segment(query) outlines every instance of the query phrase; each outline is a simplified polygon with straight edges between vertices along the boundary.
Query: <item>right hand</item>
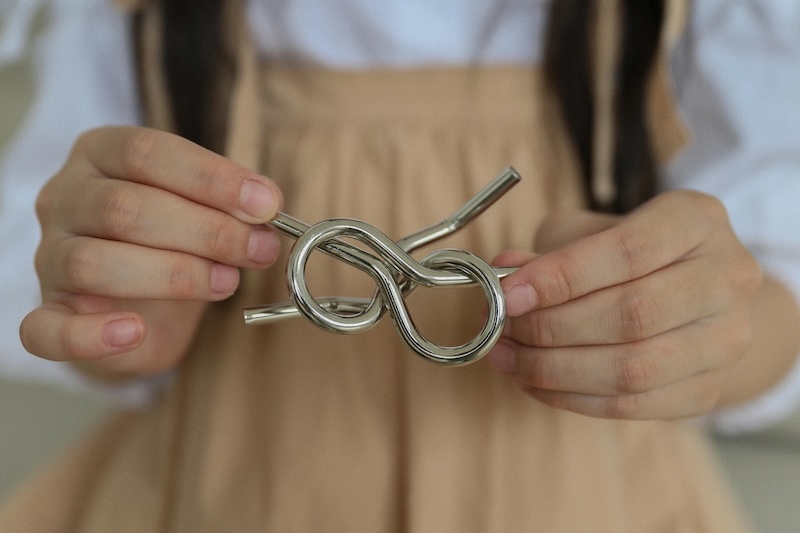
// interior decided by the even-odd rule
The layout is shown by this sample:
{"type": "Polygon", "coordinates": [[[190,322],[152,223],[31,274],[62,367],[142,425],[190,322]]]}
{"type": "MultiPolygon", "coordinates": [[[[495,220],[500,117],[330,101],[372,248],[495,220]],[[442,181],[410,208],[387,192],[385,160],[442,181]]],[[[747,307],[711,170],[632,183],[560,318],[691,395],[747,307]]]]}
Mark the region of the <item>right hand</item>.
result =
{"type": "Polygon", "coordinates": [[[91,373],[110,376],[154,374],[175,366],[187,350],[208,302],[223,300],[235,291],[239,282],[238,267],[265,268],[276,260],[281,246],[276,232],[261,225],[271,219],[281,206],[282,196],[276,184],[244,167],[178,136],[146,128],[112,127],[89,131],[78,139],[64,167],[42,188],[37,201],[37,214],[43,231],[35,262],[44,302],[24,319],[20,327],[21,342],[30,353],[50,360],[73,361],[91,373]]]}

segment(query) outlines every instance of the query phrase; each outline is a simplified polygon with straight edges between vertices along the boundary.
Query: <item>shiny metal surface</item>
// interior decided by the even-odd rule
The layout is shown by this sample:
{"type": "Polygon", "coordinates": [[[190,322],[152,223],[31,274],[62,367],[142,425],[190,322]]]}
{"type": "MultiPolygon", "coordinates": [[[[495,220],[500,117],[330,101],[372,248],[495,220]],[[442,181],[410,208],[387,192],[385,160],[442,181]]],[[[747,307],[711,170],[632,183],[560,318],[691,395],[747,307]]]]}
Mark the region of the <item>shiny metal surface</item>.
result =
{"type": "Polygon", "coordinates": [[[510,166],[453,214],[441,222],[394,242],[374,226],[352,219],[329,219],[311,226],[281,212],[269,223],[296,240],[287,264],[286,273],[292,303],[274,304],[244,309],[244,320],[247,325],[266,324],[302,315],[321,328],[338,333],[358,333],[373,327],[388,311],[399,333],[411,349],[428,360],[445,365],[461,365],[477,360],[488,352],[501,335],[506,318],[504,297],[499,281],[515,268],[493,268],[480,258],[466,251],[449,249],[437,250],[419,261],[408,255],[413,250],[454,233],[483,212],[520,180],[518,173],[510,166]],[[428,287],[470,285],[481,286],[487,301],[488,315],[483,327],[475,338],[459,346],[443,346],[427,340],[416,330],[403,299],[420,286],[428,287]],[[306,285],[305,268],[310,255],[317,249],[368,273],[375,281],[378,288],[372,299],[340,297],[313,298],[306,285]],[[343,241],[342,237],[356,240],[364,244],[372,253],[343,241]]]}

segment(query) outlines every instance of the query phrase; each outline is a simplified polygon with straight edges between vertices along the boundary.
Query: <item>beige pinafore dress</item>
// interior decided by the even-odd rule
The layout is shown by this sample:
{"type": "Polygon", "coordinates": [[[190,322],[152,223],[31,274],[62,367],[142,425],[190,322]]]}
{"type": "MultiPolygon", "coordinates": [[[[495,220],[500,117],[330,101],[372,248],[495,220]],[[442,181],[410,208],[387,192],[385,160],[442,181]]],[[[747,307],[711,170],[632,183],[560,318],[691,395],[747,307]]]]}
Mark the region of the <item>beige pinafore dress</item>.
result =
{"type": "MultiPolygon", "coordinates": [[[[362,335],[333,335],[299,319],[256,328],[243,325],[242,307],[287,300],[283,271],[286,253],[275,269],[243,272],[241,286],[234,297],[211,308],[172,386],[149,411],[116,415],[24,486],[0,511],[0,532],[415,532],[419,533],[516,532],[733,532],[749,530],[721,480],[705,439],[691,423],[615,421],[591,418],[543,406],[482,361],[459,368],[438,367],[418,358],[400,340],[387,318],[362,335]]],[[[461,247],[488,259],[508,248],[531,249],[538,222],[551,210],[582,207],[583,197],[573,158],[537,69],[504,67],[399,71],[340,72],[257,65],[244,59],[231,113],[230,155],[252,165],[281,184],[286,200],[284,211],[309,223],[332,217],[354,217],[370,222],[395,240],[447,216],[509,164],[522,174],[523,182],[470,225],[438,246],[461,247]]],[[[461,342],[474,335],[481,318],[481,294],[467,289],[419,290],[411,299],[412,313],[422,332],[441,342],[461,342]]],[[[314,295],[369,296],[375,286],[367,276],[332,259],[313,259],[308,272],[314,295]]],[[[654,78],[651,107],[662,160],[675,150],[683,137],[658,72],[654,78]]]]}

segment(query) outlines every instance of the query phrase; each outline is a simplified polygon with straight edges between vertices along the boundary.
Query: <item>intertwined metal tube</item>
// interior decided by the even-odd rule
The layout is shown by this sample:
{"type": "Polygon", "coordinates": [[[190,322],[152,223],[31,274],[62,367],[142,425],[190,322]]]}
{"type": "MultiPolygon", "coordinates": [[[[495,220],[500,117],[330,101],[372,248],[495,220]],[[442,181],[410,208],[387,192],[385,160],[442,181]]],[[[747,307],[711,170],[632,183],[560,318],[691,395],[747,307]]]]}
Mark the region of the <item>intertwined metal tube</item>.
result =
{"type": "Polygon", "coordinates": [[[479,359],[489,351],[501,335],[506,318],[504,299],[500,279],[515,269],[504,268],[494,269],[480,258],[464,250],[443,249],[433,252],[419,262],[409,255],[412,250],[452,234],[481,213],[520,180],[518,173],[510,166],[451,216],[439,223],[395,242],[375,227],[361,221],[350,219],[330,219],[310,226],[283,213],[277,215],[270,224],[297,240],[290,255],[286,272],[292,303],[275,304],[244,309],[244,320],[249,325],[269,323],[302,315],[321,328],[338,333],[359,333],[374,326],[388,310],[397,329],[410,348],[423,357],[438,364],[451,365],[465,364],[479,359]],[[429,341],[416,330],[403,299],[420,285],[430,287],[463,285],[476,284],[481,287],[487,300],[487,319],[477,336],[462,345],[444,346],[429,341]],[[315,298],[310,294],[305,277],[306,263],[315,250],[321,250],[369,274],[379,287],[372,299],[340,297],[315,298]],[[342,238],[352,238],[366,245],[374,254],[346,242],[342,238]]]}

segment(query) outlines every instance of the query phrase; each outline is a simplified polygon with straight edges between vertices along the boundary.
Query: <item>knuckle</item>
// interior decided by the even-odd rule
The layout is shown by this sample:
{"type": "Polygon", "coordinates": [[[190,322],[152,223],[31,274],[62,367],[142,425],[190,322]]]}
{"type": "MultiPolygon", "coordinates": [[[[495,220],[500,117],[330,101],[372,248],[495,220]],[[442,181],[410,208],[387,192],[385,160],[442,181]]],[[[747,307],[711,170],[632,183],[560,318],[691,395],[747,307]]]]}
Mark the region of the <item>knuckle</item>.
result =
{"type": "Polygon", "coordinates": [[[572,267],[573,261],[568,253],[564,250],[562,260],[553,263],[552,269],[547,275],[539,278],[546,281],[534,280],[534,287],[537,293],[550,305],[569,301],[581,295],[579,290],[575,274],[572,267]]]}
{"type": "Polygon", "coordinates": [[[711,195],[694,191],[692,194],[697,205],[697,209],[710,219],[719,222],[727,222],[728,220],[727,210],[721,200],[711,195]]]}
{"type": "Polygon", "coordinates": [[[65,322],[59,329],[58,336],[59,349],[62,353],[62,359],[69,360],[80,359],[84,354],[85,350],[83,341],[84,337],[77,328],[70,327],[69,322],[65,322]]]}
{"type": "Polygon", "coordinates": [[[627,355],[616,359],[614,365],[615,387],[617,392],[626,394],[641,393],[652,389],[657,380],[659,369],[657,362],[654,358],[645,354],[640,353],[627,355]]]}
{"type": "Polygon", "coordinates": [[[643,394],[622,394],[624,395],[609,396],[606,401],[604,417],[612,419],[629,419],[636,418],[641,406],[643,394]]]}
{"type": "Polygon", "coordinates": [[[231,220],[223,220],[225,221],[212,223],[204,233],[205,237],[205,246],[209,253],[209,257],[217,259],[230,259],[240,255],[240,251],[246,247],[242,233],[235,221],[231,220]]]}
{"type": "Polygon", "coordinates": [[[533,338],[531,340],[534,346],[547,347],[552,347],[557,345],[557,329],[556,325],[557,321],[554,313],[549,310],[535,312],[530,314],[528,321],[533,338]]]}
{"type": "Polygon", "coordinates": [[[764,274],[758,262],[750,252],[743,248],[740,255],[733,268],[734,283],[743,293],[750,294],[755,293],[762,284],[764,280],[764,274]]]}
{"type": "Polygon", "coordinates": [[[183,258],[184,257],[175,260],[170,271],[168,283],[168,292],[171,298],[177,300],[189,300],[196,299],[201,293],[203,288],[197,276],[197,270],[194,266],[193,262],[189,257],[183,258]]]}
{"type": "Polygon", "coordinates": [[[201,166],[199,174],[200,186],[210,195],[225,195],[230,196],[234,190],[228,190],[223,186],[228,184],[228,181],[220,179],[220,176],[224,174],[223,169],[225,164],[224,159],[212,156],[201,166]]]}
{"type": "Polygon", "coordinates": [[[35,212],[40,223],[50,219],[55,209],[55,202],[56,196],[53,191],[54,186],[52,179],[43,186],[37,195],[35,201],[35,212]]]}
{"type": "Polygon", "coordinates": [[[48,256],[49,258],[48,250],[43,241],[41,241],[37,247],[34,256],[34,268],[39,278],[42,279],[46,272],[49,261],[48,256]]]}
{"type": "Polygon", "coordinates": [[[101,264],[101,259],[99,250],[89,240],[83,239],[73,239],[74,242],[69,247],[65,254],[64,265],[64,274],[65,280],[69,288],[75,291],[84,292],[90,292],[93,285],[93,281],[97,279],[101,264]]]}
{"type": "Polygon", "coordinates": [[[65,321],[57,325],[53,329],[54,336],[50,339],[43,339],[42,330],[44,325],[42,315],[36,310],[27,315],[23,320],[19,329],[19,337],[22,345],[30,353],[48,359],[58,361],[64,361],[85,358],[86,354],[86,335],[69,321],[65,321]]]}
{"type": "Polygon", "coordinates": [[[539,394],[539,399],[551,407],[561,410],[570,410],[575,408],[570,401],[570,396],[566,393],[559,391],[554,391],[548,394],[539,394]]]}
{"type": "Polygon", "coordinates": [[[690,212],[694,217],[697,222],[709,229],[720,223],[724,224],[728,224],[728,217],[727,210],[721,200],[712,195],[698,191],[688,190],[681,190],[672,192],[667,194],[673,195],[691,206],[690,212]]]}
{"type": "Polygon", "coordinates": [[[121,151],[121,163],[125,173],[132,176],[148,174],[153,165],[156,152],[165,134],[156,130],[140,128],[136,128],[129,133],[122,144],[121,151]]]}
{"type": "Polygon", "coordinates": [[[728,352],[739,355],[742,354],[750,348],[754,339],[754,334],[752,322],[749,314],[746,310],[742,310],[734,315],[731,319],[731,323],[728,329],[728,333],[725,337],[729,344],[728,352]]]}
{"type": "Polygon", "coordinates": [[[701,191],[686,189],[680,189],[666,192],[662,195],[666,199],[679,201],[683,203],[692,203],[693,211],[697,213],[703,213],[706,215],[721,215],[725,216],[726,212],[724,205],[716,196],[701,191]]]}
{"type": "Polygon", "coordinates": [[[530,385],[538,389],[549,390],[556,390],[558,382],[558,367],[552,357],[535,357],[530,361],[530,366],[526,371],[523,380],[530,385]]]}
{"type": "Polygon", "coordinates": [[[639,292],[630,292],[622,296],[617,306],[618,310],[619,329],[619,333],[623,341],[631,341],[640,340],[647,337],[654,329],[659,320],[660,312],[658,302],[652,298],[646,296],[639,292]]]}
{"type": "Polygon", "coordinates": [[[243,182],[238,175],[235,180],[226,178],[230,175],[229,166],[229,161],[222,157],[212,153],[210,156],[197,162],[193,185],[202,197],[212,199],[220,205],[230,210],[237,208],[239,204],[239,195],[243,182]]]}
{"type": "Polygon", "coordinates": [[[95,142],[95,138],[100,135],[100,128],[94,128],[83,131],[77,138],[73,144],[70,156],[72,156],[86,151],[88,147],[92,146],[95,142]]]}
{"type": "Polygon", "coordinates": [[[647,261],[651,254],[649,248],[648,243],[639,232],[627,230],[620,228],[616,244],[618,258],[621,257],[627,279],[634,279],[639,277],[647,271],[647,261]]]}
{"type": "Polygon", "coordinates": [[[143,206],[143,199],[131,187],[115,186],[104,198],[101,211],[102,215],[102,222],[105,232],[113,238],[123,238],[131,235],[141,223],[141,217],[143,206]]]}

